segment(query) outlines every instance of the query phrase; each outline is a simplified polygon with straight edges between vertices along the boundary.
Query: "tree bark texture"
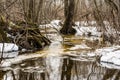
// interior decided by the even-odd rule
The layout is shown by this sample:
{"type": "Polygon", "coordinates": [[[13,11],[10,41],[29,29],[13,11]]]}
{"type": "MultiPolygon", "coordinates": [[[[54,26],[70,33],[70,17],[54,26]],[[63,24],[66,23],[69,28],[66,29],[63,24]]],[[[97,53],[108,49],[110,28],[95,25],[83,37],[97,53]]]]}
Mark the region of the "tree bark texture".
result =
{"type": "Polygon", "coordinates": [[[62,34],[67,35],[73,35],[77,32],[76,31],[73,27],[72,29],[74,15],[75,3],[75,1],[73,0],[64,0],[64,9],[65,21],[63,27],[60,31],[62,34]]]}

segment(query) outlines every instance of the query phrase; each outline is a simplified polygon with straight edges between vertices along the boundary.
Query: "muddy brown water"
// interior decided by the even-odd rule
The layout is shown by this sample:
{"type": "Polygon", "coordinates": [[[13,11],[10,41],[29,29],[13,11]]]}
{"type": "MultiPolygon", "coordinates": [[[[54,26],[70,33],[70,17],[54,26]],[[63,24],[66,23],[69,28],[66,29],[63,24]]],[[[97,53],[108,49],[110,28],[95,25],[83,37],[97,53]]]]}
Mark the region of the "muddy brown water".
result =
{"type": "Polygon", "coordinates": [[[109,68],[102,66],[96,58],[96,56],[91,56],[94,54],[90,54],[97,48],[101,47],[101,43],[100,45],[98,40],[98,42],[95,41],[91,41],[82,37],[67,37],[61,38],[61,36],[55,35],[46,35],[54,42],[49,46],[44,49],[45,50],[39,51],[34,55],[36,57],[31,56],[29,57],[30,54],[24,56],[24,57],[27,56],[27,58],[22,59],[17,62],[15,58],[16,63],[13,62],[9,67],[1,67],[0,70],[0,80],[120,80],[120,70],[118,69],[113,68],[109,68]],[[45,55],[38,57],[39,54],[45,54],[45,55]],[[77,44],[77,48],[75,47],[77,44]],[[80,46],[81,44],[82,46],[82,47],[80,46]],[[89,56],[88,54],[89,52],[89,56]],[[85,46],[86,45],[88,46],[85,46]]]}

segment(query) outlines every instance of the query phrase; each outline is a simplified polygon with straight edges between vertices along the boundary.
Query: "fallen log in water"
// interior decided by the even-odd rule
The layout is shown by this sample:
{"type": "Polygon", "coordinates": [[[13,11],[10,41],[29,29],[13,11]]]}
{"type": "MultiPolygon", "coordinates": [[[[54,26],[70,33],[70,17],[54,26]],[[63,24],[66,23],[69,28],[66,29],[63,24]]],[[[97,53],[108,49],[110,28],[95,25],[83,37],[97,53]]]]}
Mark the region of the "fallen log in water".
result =
{"type": "MultiPolygon", "coordinates": [[[[0,25],[2,28],[3,32],[5,32],[5,34],[9,34],[9,35],[14,37],[11,38],[10,36],[11,40],[10,42],[12,42],[18,45],[20,49],[24,49],[23,48],[30,50],[34,50],[43,48],[45,46],[50,44],[50,40],[43,36],[40,31],[36,24],[28,23],[23,22],[19,24],[10,24],[12,23],[11,21],[7,21],[2,18],[1,17],[0,24],[3,24],[1,25],[0,25]]],[[[1,35],[5,35],[3,34],[1,33],[1,35]]]]}

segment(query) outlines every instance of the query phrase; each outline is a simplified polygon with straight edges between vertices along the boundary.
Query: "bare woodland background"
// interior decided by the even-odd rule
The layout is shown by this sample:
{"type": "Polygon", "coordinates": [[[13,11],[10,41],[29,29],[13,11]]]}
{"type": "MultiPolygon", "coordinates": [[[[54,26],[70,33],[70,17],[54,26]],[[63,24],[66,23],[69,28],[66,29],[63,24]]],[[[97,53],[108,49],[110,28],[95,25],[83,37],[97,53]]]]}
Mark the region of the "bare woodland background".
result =
{"type": "MultiPolygon", "coordinates": [[[[64,5],[65,1],[70,1],[68,0],[34,0],[0,0],[0,15],[4,16],[7,19],[5,20],[9,20],[13,22],[20,22],[25,21],[31,23],[44,24],[48,23],[52,20],[56,19],[65,20],[64,13],[64,5]]],[[[75,4],[74,15],[74,21],[96,21],[97,23],[97,27],[99,27],[102,31],[106,31],[107,26],[106,28],[104,22],[104,21],[108,21],[109,23],[109,27],[111,27],[115,29],[116,30],[120,31],[120,1],[118,0],[73,0],[75,4]]]]}

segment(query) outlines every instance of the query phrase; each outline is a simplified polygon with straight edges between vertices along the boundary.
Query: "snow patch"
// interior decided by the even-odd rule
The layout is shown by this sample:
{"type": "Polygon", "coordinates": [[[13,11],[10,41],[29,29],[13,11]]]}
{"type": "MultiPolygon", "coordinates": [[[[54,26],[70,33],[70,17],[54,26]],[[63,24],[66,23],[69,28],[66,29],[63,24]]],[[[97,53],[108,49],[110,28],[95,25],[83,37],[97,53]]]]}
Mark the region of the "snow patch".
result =
{"type": "Polygon", "coordinates": [[[51,21],[50,25],[51,23],[52,27],[57,29],[58,30],[61,28],[61,24],[60,26],[61,20],[53,20],[54,21],[51,21]]]}
{"type": "MultiPolygon", "coordinates": [[[[87,21],[89,22],[85,21],[79,21],[81,22],[77,21],[75,23],[76,26],[73,26],[74,30],[75,28],[77,32],[75,35],[76,36],[81,36],[85,35],[85,36],[89,34],[92,36],[99,36],[97,37],[101,36],[101,32],[98,32],[97,28],[94,26],[93,26],[96,22],[94,21],[87,21]],[[88,23],[93,25],[91,25],[91,26],[85,26],[89,24],[88,23]]],[[[62,21],[60,20],[52,20],[50,23],[50,24],[39,25],[39,28],[54,28],[58,30],[60,30],[61,27],[62,29],[61,23],[62,25],[62,21]]]]}
{"type": "Polygon", "coordinates": [[[59,26],[61,21],[62,20],[55,20],[51,21],[51,24],[57,26],[55,25],[59,26]]]}
{"type": "Polygon", "coordinates": [[[18,46],[16,44],[10,43],[0,43],[0,52],[7,52],[18,51],[18,46]]]}
{"type": "Polygon", "coordinates": [[[103,62],[100,62],[100,64],[102,67],[106,67],[110,69],[120,69],[120,66],[116,65],[103,62]]]}
{"type": "Polygon", "coordinates": [[[100,37],[101,36],[101,32],[98,32],[96,27],[90,27],[92,26],[86,27],[82,26],[78,27],[76,26],[72,28],[76,29],[77,33],[76,32],[75,36],[81,36],[85,35],[86,36],[90,34],[92,36],[96,36],[100,37]]]}
{"type": "Polygon", "coordinates": [[[39,25],[39,28],[54,28],[58,29],[61,28],[60,24],[61,20],[53,20],[49,23],[51,24],[43,24],[39,25]]]}
{"type": "Polygon", "coordinates": [[[9,58],[16,57],[18,54],[17,50],[18,52],[18,46],[16,44],[10,43],[3,43],[5,44],[1,43],[0,44],[0,59],[1,57],[4,58],[9,58]],[[2,52],[3,52],[3,53],[2,54],[2,52]]]}
{"type": "Polygon", "coordinates": [[[96,52],[97,54],[101,54],[102,57],[100,59],[101,62],[105,62],[114,64],[115,65],[120,65],[120,46],[111,46],[113,47],[108,47],[101,49],[97,49],[96,52]]]}

